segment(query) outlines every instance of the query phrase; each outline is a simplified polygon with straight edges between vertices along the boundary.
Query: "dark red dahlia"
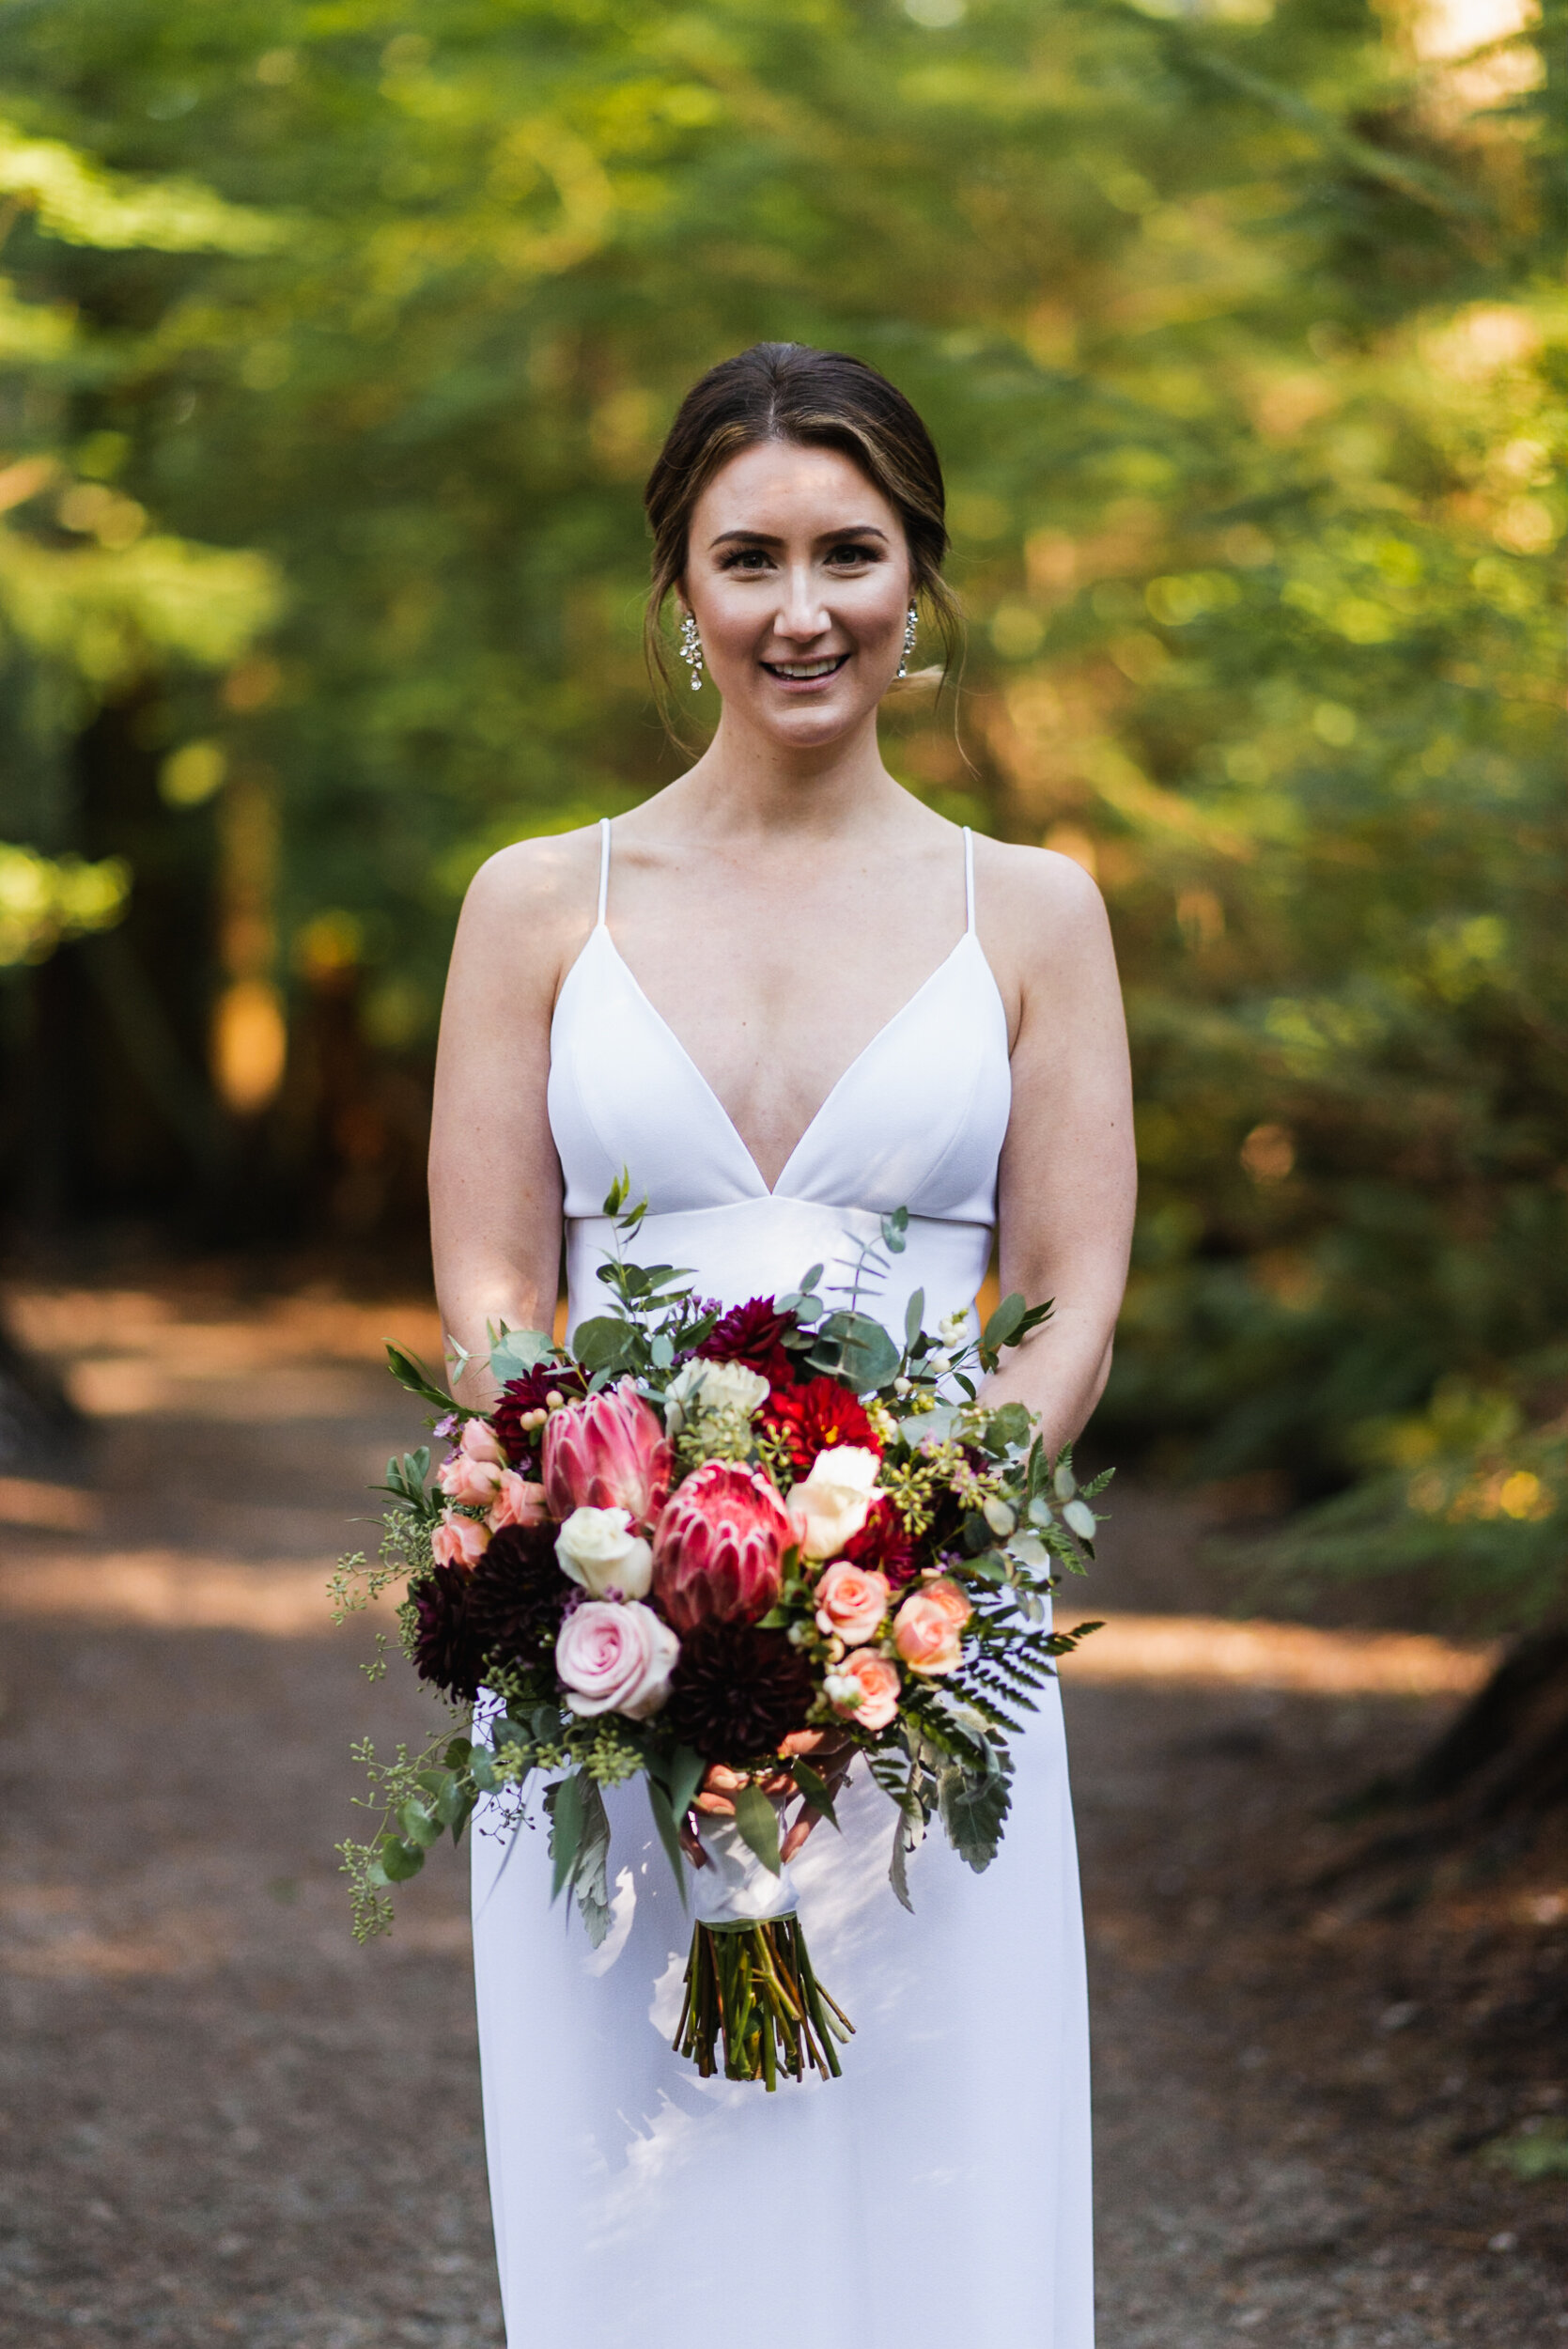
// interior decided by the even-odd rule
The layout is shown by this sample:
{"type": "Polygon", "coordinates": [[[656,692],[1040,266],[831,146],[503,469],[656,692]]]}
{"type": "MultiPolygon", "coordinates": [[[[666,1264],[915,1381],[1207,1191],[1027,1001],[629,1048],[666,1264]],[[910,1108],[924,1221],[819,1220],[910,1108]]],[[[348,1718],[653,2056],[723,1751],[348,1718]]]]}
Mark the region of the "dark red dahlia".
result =
{"type": "Polygon", "coordinates": [[[684,1636],[661,1722],[709,1762],[745,1763],[774,1752],[784,1735],[805,1725],[814,1694],[810,1663],[782,1632],[762,1630],[739,1621],[705,1623],[684,1636]]]}
{"type": "Polygon", "coordinates": [[[506,1383],[489,1416],[498,1440],[511,1466],[531,1476],[537,1472],[540,1431],[524,1431],[520,1423],[523,1415],[547,1407],[546,1396],[554,1391],[568,1400],[580,1399],[586,1392],[586,1383],[577,1368],[548,1362],[506,1383]]]}
{"type": "Polygon", "coordinates": [[[807,1475],[819,1451],[841,1446],[865,1447],[880,1455],[881,1446],[858,1398],[847,1389],[827,1376],[818,1376],[771,1394],[763,1408],[760,1420],[770,1431],[785,1439],[796,1476],[807,1475]]]}
{"type": "Polygon", "coordinates": [[[505,1528],[497,1532],[468,1577],[468,1622],[482,1662],[525,1666],[538,1662],[551,1646],[574,1587],[562,1571],[554,1550],[555,1528],[549,1526],[505,1528]]]}
{"type": "Polygon", "coordinates": [[[457,1702],[472,1702],[476,1694],[485,1657],[484,1644],[475,1638],[470,1609],[471,1574],[463,1568],[438,1564],[410,1593],[416,1615],[412,1657],[415,1672],[457,1702]]]}
{"type": "Polygon", "coordinates": [[[795,1369],[782,1341],[797,1325],[795,1315],[779,1312],[771,1299],[757,1297],[728,1311],[696,1349],[697,1356],[707,1360],[740,1362],[767,1378],[772,1388],[791,1383],[795,1369]]]}
{"type": "Polygon", "coordinates": [[[895,1590],[907,1583],[917,1571],[912,1539],[892,1500],[884,1498],[874,1505],[862,1531],[844,1546],[842,1556],[863,1569],[880,1571],[895,1590]]]}

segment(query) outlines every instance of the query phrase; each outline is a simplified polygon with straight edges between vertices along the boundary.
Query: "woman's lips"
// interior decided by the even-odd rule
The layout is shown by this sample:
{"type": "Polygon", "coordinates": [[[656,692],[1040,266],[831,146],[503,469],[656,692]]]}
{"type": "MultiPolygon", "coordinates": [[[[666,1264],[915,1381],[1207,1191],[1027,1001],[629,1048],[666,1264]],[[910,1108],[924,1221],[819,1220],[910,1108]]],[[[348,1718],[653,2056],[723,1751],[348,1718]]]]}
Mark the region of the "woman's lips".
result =
{"type": "Polygon", "coordinates": [[[764,661],[760,665],[786,690],[800,692],[827,685],[841,670],[851,655],[846,651],[835,656],[826,657],[823,661],[779,663],[764,661]],[[800,670],[810,670],[808,675],[789,674],[800,670]]]}

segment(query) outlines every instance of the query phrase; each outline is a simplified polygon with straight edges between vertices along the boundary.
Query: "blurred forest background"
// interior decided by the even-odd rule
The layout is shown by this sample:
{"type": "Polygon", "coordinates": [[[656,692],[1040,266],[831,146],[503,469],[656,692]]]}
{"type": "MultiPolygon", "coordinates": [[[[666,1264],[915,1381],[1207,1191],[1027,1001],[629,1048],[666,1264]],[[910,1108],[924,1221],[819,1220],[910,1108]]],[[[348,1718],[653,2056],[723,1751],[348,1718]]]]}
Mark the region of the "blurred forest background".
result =
{"type": "Polygon", "coordinates": [[[1102,1436],[1112,1451],[1294,1504],[1275,1572],[1410,1572],[1482,1630],[1540,1622],[1568,1591],[1568,828],[1564,808],[1561,536],[1568,525],[1568,7],[1540,0],[700,0],[668,8],[612,0],[3,0],[0,20],[0,1173],[12,1260],[123,1245],[335,1251],[346,1264],[419,1270],[428,1077],[445,956],[465,883],[495,847],[624,808],[677,770],[640,664],[644,474],[681,390],[706,364],[760,336],[848,347],[893,374],[927,414],[944,456],[970,643],[959,699],[890,711],[889,763],[948,814],[1079,858],[1110,901],[1136,1039],[1143,1196],[1135,1273],[1102,1436]]]}

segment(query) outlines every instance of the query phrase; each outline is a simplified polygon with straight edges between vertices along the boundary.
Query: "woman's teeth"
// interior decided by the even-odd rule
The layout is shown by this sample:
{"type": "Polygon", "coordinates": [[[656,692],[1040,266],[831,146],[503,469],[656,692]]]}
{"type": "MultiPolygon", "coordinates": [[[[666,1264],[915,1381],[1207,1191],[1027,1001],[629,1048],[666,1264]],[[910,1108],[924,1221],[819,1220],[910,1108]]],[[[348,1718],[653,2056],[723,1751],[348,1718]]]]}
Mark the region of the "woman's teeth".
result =
{"type": "Polygon", "coordinates": [[[772,674],[792,680],[808,680],[831,674],[846,656],[833,656],[809,662],[790,663],[767,662],[763,663],[772,674]]]}

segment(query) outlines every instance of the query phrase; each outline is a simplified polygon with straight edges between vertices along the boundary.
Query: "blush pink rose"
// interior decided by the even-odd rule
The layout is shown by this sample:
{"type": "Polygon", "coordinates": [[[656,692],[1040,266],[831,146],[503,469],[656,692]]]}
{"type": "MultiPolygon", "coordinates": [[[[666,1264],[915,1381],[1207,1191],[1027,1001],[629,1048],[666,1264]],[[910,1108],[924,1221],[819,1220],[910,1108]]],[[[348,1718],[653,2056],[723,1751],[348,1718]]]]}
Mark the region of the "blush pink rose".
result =
{"type": "Polygon", "coordinates": [[[889,1726],[897,1712],[901,1683],[898,1672],[893,1661],[864,1647],[850,1652],[835,1669],[835,1678],[856,1682],[859,1691],[859,1702],[837,1702],[834,1707],[841,1717],[874,1734],[889,1726]]]}
{"type": "Polygon", "coordinates": [[[550,1521],[544,1486],[524,1479],[518,1471],[506,1468],[502,1472],[488,1521],[493,1532],[510,1526],[533,1527],[550,1521]]]}
{"type": "Polygon", "coordinates": [[[475,1519],[448,1510],[432,1533],[432,1554],[437,1564],[472,1570],[483,1555],[490,1541],[490,1528],[475,1519]]]}
{"type": "Polygon", "coordinates": [[[971,1613],[970,1604],[955,1583],[940,1578],[919,1586],[905,1599],[893,1620],[893,1642],[899,1656],[914,1671],[926,1674],[943,1674],[957,1669],[962,1660],[961,1633],[971,1613]]]}
{"type": "Polygon", "coordinates": [[[680,1645],[675,1632],[648,1607],[637,1601],[615,1603],[595,1600],[581,1605],[567,1616],[556,1641],[555,1664],[571,1710],[582,1717],[617,1711],[638,1719],[649,1717],[664,1704],[680,1645]]]}
{"type": "Polygon", "coordinates": [[[890,1583],[880,1572],[863,1569],[842,1560],[827,1568],[816,1586],[815,1622],[824,1635],[837,1636],[853,1648],[873,1639],[886,1613],[890,1595],[890,1583]]]}
{"type": "Polygon", "coordinates": [[[440,1490],[452,1501],[469,1506],[489,1507],[497,1492],[504,1471],[499,1464],[475,1459],[466,1452],[459,1450],[451,1453],[438,1470],[436,1481],[440,1490]]]}

